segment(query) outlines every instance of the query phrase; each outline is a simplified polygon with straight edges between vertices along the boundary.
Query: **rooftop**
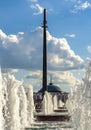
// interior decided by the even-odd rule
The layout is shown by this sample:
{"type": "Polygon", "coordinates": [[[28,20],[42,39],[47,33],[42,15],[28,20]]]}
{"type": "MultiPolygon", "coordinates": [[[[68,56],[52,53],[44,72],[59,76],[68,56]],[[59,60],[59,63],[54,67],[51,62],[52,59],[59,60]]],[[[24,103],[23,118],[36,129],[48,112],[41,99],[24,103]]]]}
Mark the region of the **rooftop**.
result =
{"type": "MultiPolygon", "coordinates": [[[[62,92],[62,90],[57,86],[52,83],[49,83],[49,85],[47,85],[47,91],[50,92],[62,92]]],[[[44,92],[43,86],[38,92],[44,92]]]]}

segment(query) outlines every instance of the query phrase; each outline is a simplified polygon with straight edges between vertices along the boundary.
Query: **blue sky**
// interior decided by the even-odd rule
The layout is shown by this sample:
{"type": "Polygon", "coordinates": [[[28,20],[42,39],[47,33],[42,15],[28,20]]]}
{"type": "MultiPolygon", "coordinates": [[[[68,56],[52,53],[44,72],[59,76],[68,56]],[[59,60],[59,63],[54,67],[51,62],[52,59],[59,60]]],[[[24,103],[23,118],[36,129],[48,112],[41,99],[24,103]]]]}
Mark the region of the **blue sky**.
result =
{"type": "MultiPolygon", "coordinates": [[[[73,86],[76,81],[79,81],[83,72],[83,67],[87,60],[85,59],[89,59],[91,54],[91,35],[90,37],[91,31],[91,1],[89,0],[33,0],[10,0],[6,1],[4,0],[0,0],[0,56],[0,64],[2,68],[8,69],[8,71],[12,73],[19,79],[23,79],[25,84],[32,84],[35,90],[40,88],[42,76],[41,72],[42,66],[42,30],[43,10],[45,7],[47,10],[47,21],[48,27],[47,31],[48,45],[48,74],[52,73],[54,78],[53,82],[59,86],[61,86],[65,89],[68,89],[68,87],[73,86]],[[64,78],[62,77],[64,74],[64,78]],[[80,77],[79,75],[80,72],[80,77]]],[[[49,77],[48,80],[49,82],[49,77]]]]}

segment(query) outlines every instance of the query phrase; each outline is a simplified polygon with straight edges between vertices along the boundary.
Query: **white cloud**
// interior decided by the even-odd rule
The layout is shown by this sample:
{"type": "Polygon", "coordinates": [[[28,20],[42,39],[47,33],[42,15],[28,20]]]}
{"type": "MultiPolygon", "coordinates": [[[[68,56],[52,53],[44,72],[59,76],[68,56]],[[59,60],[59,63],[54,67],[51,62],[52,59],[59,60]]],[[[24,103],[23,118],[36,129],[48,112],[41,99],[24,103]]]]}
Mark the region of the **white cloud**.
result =
{"type": "MultiPolygon", "coordinates": [[[[7,71],[15,73],[18,69],[22,69],[31,70],[31,73],[28,75],[26,74],[25,78],[23,74],[24,81],[25,79],[27,84],[28,80],[29,79],[35,90],[39,90],[40,86],[42,86],[42,71],[41,73],[42,67],[42,50],[43,42],[42,44],[43,38],[42,30],[40,27],[35,30],[29,33],[20,32],[15,35],[14,34],[6,35],[2,30],[1,32],[5,35],[0,35],[0,64],[2,68],[6,68],[7,71]],[[4,41],[4,45],[3,43],[4,41]]],[[[66,86],[71,86],[75,84],[76,79],[72,73],[68,71],[64,72],[61,70],[69,70],[76,69],[80,68],[83,64],[83,60],[77,55],[74,52],[70,47],[66,39],[64,38],[58,38],[54,37],[48,32],[47,31],[48,58],[48,71],[51,71],[52,69],[53,77],[53,81],[55,85],[56,83],[59,87],[61,86],[65,88],[65,89],[69,87],[66,86]]],[[[4,70],[6,73],[5,69],[4,70]]]]}
{"type": "Polygon", "coordinates": [[[34,15],[38,15],[43,13],[43,7],[38,4],[34,4],[36,5],[31,5],[31,9],[32,8],[37,10],[38,11],[34,13],[34,15]]]}
{"type": "Polygon", "coordinates": [[[18,71],[18,69],[9,69],[11,68],[6,69],[8,68],[4,69],[6,68],[2,69],[2,73],[6,73],[4,74],[11,73],[17,73],[18,71]]]}
{"type": "Polygon", "coordinates": [[[85,10],[88,8],[91,8],[91,3],[90,3],[87,1],[84,2],[81,1],[77,2],[74,6],[74,8],[70,11],[73,13],[77,13],[78,11],[85,10]]]}
{"type": "Polygon", "coordinates": [[[62,72],[52,73],[54,78],[54,82],[60,84],[62,84],[60,85],[64,87],[66,84],[66,86],[70,86],[71,87],[75,85],[76,81],[80,82],[80,80],[75,77],[74,77],[73,73],[69,71],[64,71],[66,72],[62,72]]]}
{"type": "MultiPolygon", "coordinates": [[[[0,36],[0,61],[1,67],[8,68],[16,68],[31,69],[35,69],[37,70],[42,69],[42,41],[43,37],[42,30],[40,27],[35,30],[29,33],[20,33],[20,32],[16,35],[11,35],[13,34],[7,35],[5,33],[5,37],[0,36]],[[4,41],[4,45],[3,43],[4,41]]],[[[64,38],[58,38],[54,37],[48,32],[47,31],[48,43],[48,68],[50,69],[59,70],[63,70],[76,69],[80,67],[82,67],[83,61],[80,57],[81,56],[76,55],[73,50],[72,51],[66,39],[64,38]]]]}
{"type": "Polygon", "coordinates": [[[80,9],[85,10],[83,9],[90,8],[91,8],[91,2],[90,4],[87,0],[86,2],[82,3],[80,7],[80,9]]]}
{"type": "Polygon", "coordinates": [[[76,37],[76,35],[74,34],[66,34],[65,36],[72,38],[76,37]]]}
{"type": "MultiPolygon", "coordinates": [[[[31,9],[32,8],[34,12],[33,14],[36,15],[42,14],[44,9],[44,7],[40,5],[41,4],[37,1],[39,0],[27,0],[29,1],[29,5],[31,9]]],[[[46,10],[49,12],[53,12],[53,10],[54,9],[50,8],[46,10]]]]}
{"type": "Polygon", "coordinates": [[[1,40],[7,37],[5,33],[0,29],[0,38],[1,40]]]}
{"type": "Polygon", "coordinates": [[[30,2],[38,2],[38,0],[27,0],[30,2]]]}
{"type": "MultiPolygon", "coordinates": [[[[80,82],[80,79],[77,79],[71,71],[63,71],[65,72],[61,71],[62,72],[56,71],[48,71],[47,77],[48,85],[50,82],[50,75],[52,75],[52,82],[53,84],[58,86],[59,87],[63,90],[70,91],[70,88],[74,86],[76,82],[80,82]]],[[[26,82],[30,81],[30,83],[34,86],[32,87],[36,90],[39,90],[42,86],[42,71],[31,71],[30,74],[26,75],[25,78],[26,82]]]]}
{"type": "Polygon", "coordinates": [[[70,46],[68,44],[67,40],[64,38],[58,38],[60,39],[51,36],[50,34],[50,39],[48,41],[49,44],[48,45],[49,51],[50,49],[48,57],[49,63],[50,68],[53,68],[51,67],[62,70],[67,69],[73,69],[78,68],[78,66],[82,64],[83,60],[77,55],[75,54],[73,50],[71,50],[70,46]]]}
{"type": "Polygon", "coordinates": [[[38,79],[42,78],[42,72],[38,70],[39,71],[33,71],[29,74],[24,77],[27,79],[38,79]]]}
{"type": "Polygon", "coordinates": [[[80,0],[66,0],[64,1],[69,1],[75,3],[75,2],[78,3],[82,1],[80,0]]]}
{"type": "Polygon", "coordinates": [[[90,54],[91,52],[91,46],[88,46],[87,49],[90,54]]]}
{"type": "Polygon", "coordinates": [[[38,11],[34,13],[34,15],[38,15],[43,13],[44,8],[38,4],[33,4],[35,5],[31,5],[30,7],[37,10],[38,11]]]}
{"type": "Polygon", "coordinates": [[[43,13],[43,9],[44,9],[38,2],[38,0],[28,0],[31,8],[35,10],[37,12],[32,13],[35,15],[38,15],[43,13]]]}

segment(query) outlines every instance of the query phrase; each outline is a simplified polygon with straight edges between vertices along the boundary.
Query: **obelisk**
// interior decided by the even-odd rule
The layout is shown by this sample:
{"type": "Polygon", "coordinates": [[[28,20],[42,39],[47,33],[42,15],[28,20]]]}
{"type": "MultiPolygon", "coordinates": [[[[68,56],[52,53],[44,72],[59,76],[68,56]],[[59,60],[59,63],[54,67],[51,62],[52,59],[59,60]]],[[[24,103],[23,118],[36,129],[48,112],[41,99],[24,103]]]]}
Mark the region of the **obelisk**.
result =
{"type": "Polygon", "coordinates": [[[46,40],[47,42],[46,37],[46,29],[47,27],[46,22],[47,24],[46,17],[46,9],[44,9],[44,13],[43,22],[43,27],[42,25],[43,29],[43,91],[45,92],[47,89],[47,45],[46,40]]]}

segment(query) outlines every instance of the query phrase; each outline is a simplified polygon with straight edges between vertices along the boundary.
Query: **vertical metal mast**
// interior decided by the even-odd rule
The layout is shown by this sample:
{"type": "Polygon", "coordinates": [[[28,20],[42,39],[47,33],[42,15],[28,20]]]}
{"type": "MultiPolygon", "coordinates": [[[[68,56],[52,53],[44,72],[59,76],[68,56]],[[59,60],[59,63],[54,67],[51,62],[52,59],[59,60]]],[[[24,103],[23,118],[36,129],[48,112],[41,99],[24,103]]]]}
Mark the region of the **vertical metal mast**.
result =
{"type": "Polygon", "coordinates": [[[47,50],[46,37],[46,29],[47,27],[46,22],[47,24],[46,17],[46,9],[44,9],[44,13],[43,24],[43,87],[44,93],[47,89],[47,50]]]}

